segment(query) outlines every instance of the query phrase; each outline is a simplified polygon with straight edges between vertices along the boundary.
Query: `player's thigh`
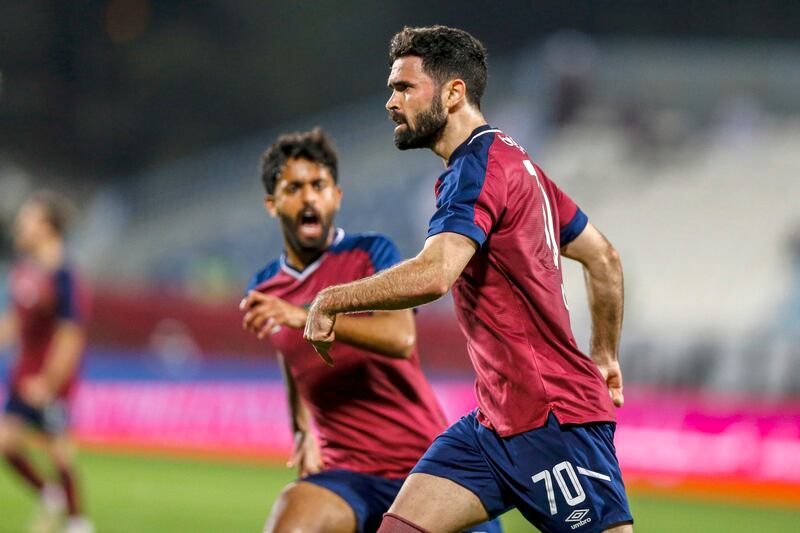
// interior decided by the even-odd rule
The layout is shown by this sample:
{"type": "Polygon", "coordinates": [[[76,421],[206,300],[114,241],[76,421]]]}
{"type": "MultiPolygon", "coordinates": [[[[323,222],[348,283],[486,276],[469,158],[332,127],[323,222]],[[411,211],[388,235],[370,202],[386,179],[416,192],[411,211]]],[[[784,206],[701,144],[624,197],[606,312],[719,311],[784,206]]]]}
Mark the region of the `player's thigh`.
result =
{"type": "Polygon", "coordinates": [[[0,415],[0,453],[12,453],[21,450],[24,446],[25,429],[24,422],[16,416],[7,414],[0,415]]]}
{"type": "Polygon", "coordinates": [[[488,520],[489,516],[480,499],[474,493],[449,479],[422,473],[412,473],[404,483],[389,512],[396,514],[433,533],[456,532],[488,520]]]}
{"type": "Polygon", "coordinates": [[[298,481],[287,486],[282,492],[274,504],[264,529],[265,533],[291,533],[295,532],[310,533],[353,533],[357,530],[355,513],[345,500],[330,490],[308,482],[298,481]]]}

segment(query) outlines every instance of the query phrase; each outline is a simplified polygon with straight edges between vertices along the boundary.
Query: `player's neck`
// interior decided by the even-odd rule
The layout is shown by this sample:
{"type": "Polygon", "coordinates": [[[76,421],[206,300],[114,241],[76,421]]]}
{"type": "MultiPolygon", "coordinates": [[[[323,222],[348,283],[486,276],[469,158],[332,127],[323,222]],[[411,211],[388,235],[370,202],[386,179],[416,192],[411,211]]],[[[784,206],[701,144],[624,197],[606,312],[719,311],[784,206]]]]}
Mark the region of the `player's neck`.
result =
{"type": "Polygon", "coordinates": [[[49,269],[56,269],[62,265],[64,258],[64,248],[62,240],[57,238],[53,238],[41,241],[32,251],[30,255],[35,262],[49,269]]]}
{"type": "Polygon", "coordinates": [[[466,105],[450,115],[444,132],[439,140],[432,148],[433,152],[442,158],[446,167],[451,155],[462,143],[466,141],[475,129],[488,123],[487,122],[480,111],[468,105],[466,105]]]}

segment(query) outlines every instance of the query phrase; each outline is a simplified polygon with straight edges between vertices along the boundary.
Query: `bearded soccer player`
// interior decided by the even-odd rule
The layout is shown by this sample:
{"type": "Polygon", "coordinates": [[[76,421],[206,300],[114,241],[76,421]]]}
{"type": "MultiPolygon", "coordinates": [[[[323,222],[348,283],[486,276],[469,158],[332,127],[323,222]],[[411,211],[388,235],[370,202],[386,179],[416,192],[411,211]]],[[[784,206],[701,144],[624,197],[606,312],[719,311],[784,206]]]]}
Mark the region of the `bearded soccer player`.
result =
{"type": "Polygon", "coordinates": [[[63,199],[50,192],[40,192],[26,202],[17,215],[14,238],[15,246],[22,257],[14,266],[10,274],[11,308],[0,321],[0,346],[17,340],[19,351],[10,375],[9,393],[0,423],[0,449],[10,467],[42,498],[43,512],[40,518],[41,528],[60,520],[61,511],[66,507],[67,517],[66,531],[70,533],[93,531],[91,523],[82,515],[75,477],[73,450],[67,431],[67,405],[76,377],[85,342],[83,299],[74,274],[66,263],[64,237],[68,208],[63,199]],[[30,431],[42,437],[58,475],[58,484],[49,484],[29,461],[25,453],[25,437],[30,431]]]}
{"type": "Polygon", "coordinates": [[[632,520],[614,447],[615,406],[622,406],[622,377],[617,357],[623,310],[622,270],[617,253],[574,202],[547,177],[523,148],[508,135],[486,123],[479,106],[487,79],[486,50],[476,38],[461,30],[439,26],[404,29],[391,40],[390,55],[392,63],[388,84],[392,93],[386,105],[395,126],[395,143],[399,149],[429,148],[444,161],[447,168],[435,184],[436,210],[430,221],[426,243],[418,256],[366,279],[321,290],[309,312],[305,335],[328,363],[338,360],[333,342],[343,313],[407,309],[435,300],[452,288],[459,323],[467,338],[469,354],[478,375],[476,386],[479,407],[441,434],[412,471],[381,525],[380,532],[456,531],[515,507],[533,524],[545,532],[632,531],[632,520]],[[583,263],[592,315],[591,358],[581,353],[571,331],[561,272],[561,255],[583,263]]]}
{"type": "MultiPolygon", "coordinates": [[[[337,183],[337,156],[325,134],[319,130],[282,136],[264,153],[261,176],[266,190],[265,207],[281,223],[285,253],[256,274],[242,303],[244,328],[263,338],[269,336],[279,351],[279,360],[287,387],[295,445],[290,464],[297,466],[300,479],[286,488],[274,505],[265,529],[270,532],[374,532],[411,468],[445,426],[443,413],[421,371],[415,345],[415,326],[412,312],[407,310],[343,317],[335,327],[342,344],[335,351],[340,362],[334,368],[322,364],[311,346],[302,339],[309,305],[321,288],[358,279],[395,265],[401,259],[392,241],[380,234],[348,234],[332,225],[343,195],[337,183]],[[312,432],[312,420],[319,432],[320,444],[312,432]]],[[[482,525],[481,532],[501,531],[498,523],[482,525]]]]}

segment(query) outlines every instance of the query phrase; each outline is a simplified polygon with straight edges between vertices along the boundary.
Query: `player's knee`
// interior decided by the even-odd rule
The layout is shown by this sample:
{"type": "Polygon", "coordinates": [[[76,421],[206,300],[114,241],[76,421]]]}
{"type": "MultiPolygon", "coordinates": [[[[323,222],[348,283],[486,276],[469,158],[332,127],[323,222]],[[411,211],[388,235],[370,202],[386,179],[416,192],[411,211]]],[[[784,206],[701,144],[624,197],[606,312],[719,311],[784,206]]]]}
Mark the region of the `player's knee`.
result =
{"type": "Polygon", "coordinates": [[[353,533],[356,529],[356,520],[353,512],[346,503],[333,494],[322,488],[310,483],[300,481],[287,485],[276,500],[264,529],[265,533],[353,533]]]}
{"type": "Polygon", "coordinates": [[[15,428],[13,424],[9,423],[5,420],[0,420],[0,454],[8,454],[18,452],[20,449],[20,437],[17,428],[15,428]]]}
{"type": "Polygon", "coordinates": [[[264,529],[264,533],[321,533],[321,529],[313,516],[307,516],[303,508],[305,504],[302,487],[299,483],[294,482],[284,488],[274,503],[271,512],[264,529]]]}
{"type": "Polygon", "coordinates": [[[48,446],[48,451],[53,464],[60,469],[67,469],[71,468],[74,462],[75,453],[71,444],[59,438],[58,438],[48,446]]]}

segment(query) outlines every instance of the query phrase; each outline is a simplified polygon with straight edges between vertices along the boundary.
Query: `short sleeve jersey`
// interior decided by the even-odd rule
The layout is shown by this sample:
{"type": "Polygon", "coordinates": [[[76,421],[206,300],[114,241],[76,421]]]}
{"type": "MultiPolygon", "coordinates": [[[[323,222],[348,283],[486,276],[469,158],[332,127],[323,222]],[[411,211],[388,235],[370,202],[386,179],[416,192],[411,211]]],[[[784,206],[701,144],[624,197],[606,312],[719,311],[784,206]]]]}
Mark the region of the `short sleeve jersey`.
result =
{"type": "MultiPolygon", "coordinates": [[[[20,261],[14,265],[10,273],[9,284],[11,302],[19,324],[20,338],[19,352],[10,376],[12,390],[17,390],[23,379],[41,372],[47,360],[56,328],[61,321],[84,322],[87,307],[85,295],[73,271],[65,266],[53,271],[29,261],[20,261]]],[[[58,396],[66,396],[73,386],[76,376],[72,375],[58,391],[58,396]]]]}
{"type": "MultiPolygon", "coordinates": [[[[323,459],[327,469],[341,468],[368,474],[392,478],[405,477],[434,439],[446,426],[444,414],[421,370],[416,349],[408,360],[393,359],[342,343],[335,343],[330,352],[335,362],[333,368],[325,365],[309,343],[304,340],[302,331],[283,327],[271,335],[271,341],[283,356],[301,397],[309,407],[319,434],[323,459]]],[[[329,249],[316,261],[301,272],[292,268],[283,257],[269,264],[253,278],[248,288],[276,296],[292,304],[303,306],[311,303],[319,291],[329,286],[357,280],[387,268],[400,261],[400,255],[394,244],[384,236],[372,233],[346,235],[339,228],[329,249]]]]}
{"type": "Polygon", "coordinates": [[[428,237],[447,231],[464,235],[478,243],[479,248],[452,288],[458,320],[468,340],[468,352],[477,373],[476,389],[480,421],[504,437],[545,425],[548,412],[553,412],[561,423],[583,423],[615,420],[615,413],[605,382],[593,361],[578,349],[572,332],[562,278],[560,249],[578,236],[586,226],[588,219],[572,200],[556,186],[511,137],[487,125],[477,129],[451,155],[447,168],[436,183],[436,210],[430,221],[428,237]]]}

